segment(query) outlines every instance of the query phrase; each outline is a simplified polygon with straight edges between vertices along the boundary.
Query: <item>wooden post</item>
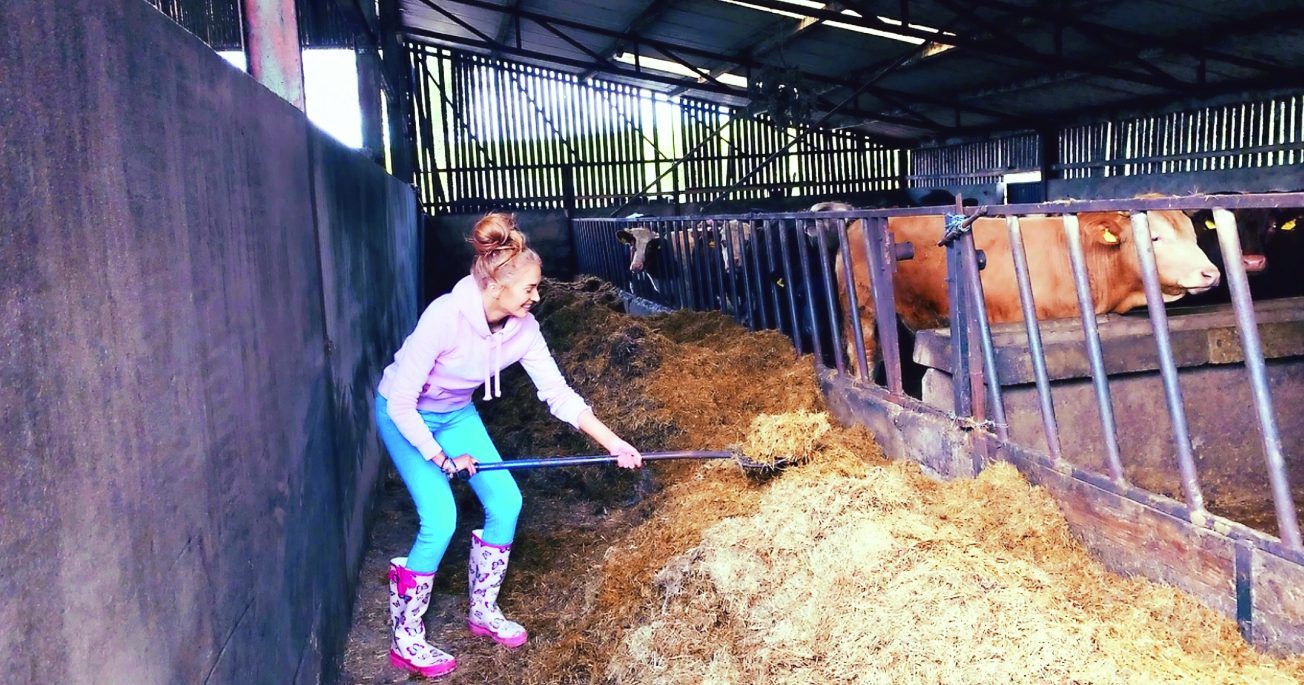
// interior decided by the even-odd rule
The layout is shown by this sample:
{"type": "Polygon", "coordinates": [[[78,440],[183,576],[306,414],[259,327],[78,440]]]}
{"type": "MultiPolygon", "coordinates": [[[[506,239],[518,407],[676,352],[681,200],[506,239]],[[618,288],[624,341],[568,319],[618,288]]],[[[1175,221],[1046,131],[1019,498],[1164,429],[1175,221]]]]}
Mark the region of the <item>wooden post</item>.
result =
{"type": "Polygon", "coordinates": [[[242,0],[246,56],[250,74],[259,82],[301,110],[305,109],[304,82],[294,0],[242,0]]]}

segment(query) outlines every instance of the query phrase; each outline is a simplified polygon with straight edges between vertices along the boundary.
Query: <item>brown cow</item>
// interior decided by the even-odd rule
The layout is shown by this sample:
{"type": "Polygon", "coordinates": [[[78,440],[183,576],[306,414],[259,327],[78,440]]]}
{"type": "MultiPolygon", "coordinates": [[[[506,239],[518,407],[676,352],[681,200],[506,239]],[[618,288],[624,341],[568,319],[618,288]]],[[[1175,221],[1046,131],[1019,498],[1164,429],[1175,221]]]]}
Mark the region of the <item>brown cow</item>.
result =
{"type": "MultiPolygon", "coordinates": [[[[946,325],[949,311],[946,281],[946,250],[936,244],[943,232],[943,216],[890,217],[888,225],[896,241],[912,241],[916,252],[912,260],[899,262],[894,282],[897,314],[910,331],[946,325]]],[[[1123,313],[1146,303],[1129,215],[1117,212],[1079,214],[1079,227],[1095,312],[1123,313]]],[[[1032,216],[1020,219],[1038,320],[1078,316],[1078,308],[1062,220],[1058,217],[1032,216]]],[[[1159,278],[1165,302],[1206,291],[1219,283],[1220,272],[1198,245],[1191,221],[1183,212],[1155,210],[1148,214],[1159,278]]],[[[991,323],[1023,321],[1005,218],[983,218],[973,223],[975,247],[986,252],[988,266],[980,273],[991,323]]],[[[860,320],[871,365],[877,360],[874,314],[861,221],[848,227],[860,320]]],[[[844,332],[848,356],[855,366],[854,348],[844,305],[844,332]]],[[[836,270],[839,292],[847,292],[840,254],[836,270]]]]}

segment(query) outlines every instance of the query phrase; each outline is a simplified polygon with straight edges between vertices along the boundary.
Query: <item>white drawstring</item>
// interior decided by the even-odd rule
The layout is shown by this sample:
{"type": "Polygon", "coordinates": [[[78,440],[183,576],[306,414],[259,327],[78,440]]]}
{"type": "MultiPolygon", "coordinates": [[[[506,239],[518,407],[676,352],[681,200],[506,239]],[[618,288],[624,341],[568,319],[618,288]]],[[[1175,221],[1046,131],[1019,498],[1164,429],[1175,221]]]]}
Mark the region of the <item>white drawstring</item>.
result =
{"type": "Polygon", "coordinates": [[[499,363],[501,359],[501,337],[494,332],[491,336],[491,353],[486,360],[488,364],[485,369],[485,392],[482,399],[486,401],[496,397],[501,397],[501,369],[499,363]]]}
{"type": "Polygon", "coordinates": [[[494,378],[495,383],[494,394],[495,398],[501,397],[501,336],[498,336],[495,342],[494,351],[494,361],[493,368],[495,369],[494,378]]]}

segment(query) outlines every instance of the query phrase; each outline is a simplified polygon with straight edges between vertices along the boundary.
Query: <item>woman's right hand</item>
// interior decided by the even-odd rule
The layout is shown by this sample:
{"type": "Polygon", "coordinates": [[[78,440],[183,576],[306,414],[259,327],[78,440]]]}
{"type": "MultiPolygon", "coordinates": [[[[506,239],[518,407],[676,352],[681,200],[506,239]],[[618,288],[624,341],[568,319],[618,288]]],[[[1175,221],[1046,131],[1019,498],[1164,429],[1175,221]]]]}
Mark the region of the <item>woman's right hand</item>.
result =
{"type": "Polygon", "coordinates": [[[457,475],[465,471],[465,477],[468,478],[475,475],[477,471],[478,462],[469,454],[464,454],[451,460],[450,465],[451,471],[450,475],[457,475]]]}

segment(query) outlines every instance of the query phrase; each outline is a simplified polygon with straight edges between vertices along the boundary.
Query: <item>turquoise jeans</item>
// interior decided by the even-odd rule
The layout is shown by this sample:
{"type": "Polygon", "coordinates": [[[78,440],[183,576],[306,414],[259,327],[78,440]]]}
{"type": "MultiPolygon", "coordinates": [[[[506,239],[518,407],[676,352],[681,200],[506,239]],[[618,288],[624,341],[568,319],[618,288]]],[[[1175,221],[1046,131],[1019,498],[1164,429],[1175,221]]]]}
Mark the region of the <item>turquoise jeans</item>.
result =
{"type": "MultiPolygon", "coordinates": [[[[415,573],[431,573],[436,570],[448,546],[456,525],[457,511],[448,476],[432,462],[425,460],[400,432],[388,414],[386,398],[377,395],[375,413],[379,433],[397,470],[411,495],[420,519],[419,533],[408,555],[407,567],[415,573]]],[[[512,543],[522,503],[521,491],[508,471],[495,471],[476,474],[468,481],[486,513],[482,539],[489,544],[502,546],[512,543]]],[[[419,412],[436,440],[450,459],[468,453],[480,463],[494,463],[502,460],[473,404],[469,404],[462,408],[448,413],[419,412]]]]}

